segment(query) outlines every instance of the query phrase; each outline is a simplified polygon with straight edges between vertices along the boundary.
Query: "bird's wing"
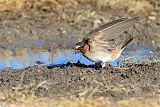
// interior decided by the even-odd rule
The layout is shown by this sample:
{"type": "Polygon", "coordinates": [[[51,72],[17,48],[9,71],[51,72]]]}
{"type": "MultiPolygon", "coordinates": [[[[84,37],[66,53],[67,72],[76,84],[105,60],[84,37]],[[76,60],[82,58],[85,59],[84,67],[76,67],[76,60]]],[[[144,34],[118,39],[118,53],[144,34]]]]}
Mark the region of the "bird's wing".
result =
{"type": "Polygon", "coordinates": [[[111,46],[115,47],[117,45],[112,40],[121,34],[129,29],[129,27],[133,26],[136,21],[139,20],[139,17],[135,17],[130,19],[126,18],[123,18],[116,20],[113,21],[103,25],[92,31],[88,33],[86,37],[84,38],[89,40],[88,41],[89,45],[96,46],[104,46],[109,48],[111,46]],[[114,45],[111,45],[112,44],[114,45]]]}
{"type": "Polygon", "coordinates": [[[123,18],[115,20],[101,26],[94,30],[93,30],[87,34],[86,38],[89,38],[93,36],[97,36],[99,35],[94,35],[98,32],[103,32],[103,38],[107,39],[108,40],[114,39],[117,35],[118,36],[129,29],[129,27],[133,26],[135,23],[135,22],[139,20],[139,17],[134,17],[130,19],[126,18],[123,18]]]}

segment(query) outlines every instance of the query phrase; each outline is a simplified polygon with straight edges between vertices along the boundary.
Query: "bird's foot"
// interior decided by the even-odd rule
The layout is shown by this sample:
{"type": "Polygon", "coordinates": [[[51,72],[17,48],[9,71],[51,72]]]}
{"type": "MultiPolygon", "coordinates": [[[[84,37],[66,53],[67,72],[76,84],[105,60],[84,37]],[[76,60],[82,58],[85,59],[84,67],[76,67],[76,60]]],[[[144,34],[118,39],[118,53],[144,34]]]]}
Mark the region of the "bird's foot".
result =
{"type": "Polygon", "coordinates": [[[98,63],[95,63],[95,69],[98,70],[103,67],[101,65],[98,61],[98,63]]]}
{"type": "Polygon", "coordinates": [[[105,68],[106,66],[106,64],[105,63],[100,61],[101,62],[95,63],[95,69],[105,68]]]}

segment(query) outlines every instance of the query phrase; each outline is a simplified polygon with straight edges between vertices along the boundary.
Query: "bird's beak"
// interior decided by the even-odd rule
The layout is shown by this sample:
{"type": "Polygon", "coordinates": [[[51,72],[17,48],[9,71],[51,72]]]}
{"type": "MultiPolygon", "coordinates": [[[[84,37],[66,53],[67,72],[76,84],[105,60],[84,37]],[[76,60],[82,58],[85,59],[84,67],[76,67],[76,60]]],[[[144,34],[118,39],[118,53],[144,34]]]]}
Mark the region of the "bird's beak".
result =
{"type": "Polygon", "coordinates": [[[77,45],[74,47],[75,53],[76,54],[80,52],[80,50],[81,46],[77,45]]]}
{"type": "Polygon", "coordinates": [[[85,42],[86,41],[81,41],[83,42],[79,42],[75,45],[74,50],[75,48],[75,54],[80,52],[80,49],[84,46],[85,42]]]}

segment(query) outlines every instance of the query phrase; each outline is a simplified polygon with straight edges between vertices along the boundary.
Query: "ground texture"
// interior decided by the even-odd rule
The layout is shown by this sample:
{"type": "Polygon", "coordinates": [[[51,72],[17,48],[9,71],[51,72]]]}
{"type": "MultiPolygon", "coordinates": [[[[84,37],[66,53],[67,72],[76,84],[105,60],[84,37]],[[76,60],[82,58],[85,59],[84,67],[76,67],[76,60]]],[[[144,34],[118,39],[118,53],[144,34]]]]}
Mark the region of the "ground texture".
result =
{"type": "MultiPolygon", "coordinates": [[[[17,47],[23,47],[23,42],[26,41],[41,39],[39,40],[61,40],[69,42],[74,41],[75,43],[83,38],[85,33],[106,22],[123,17],[140,16],[141,20],[137,23],[133,29],[135,31],[133,44],[142,45],[147,45],[155,47],[159,53],[160,51],[160,9],[158,1],[153,2],[149,0],[132,1],[128,0],[120,5],[117,3],[122,3],[117,0],[117,2],[111,2],[100,0],[101,2],[86,0],[70,0],[66,2],[62,0],[46,0],[38,1],[30,0],[21,2],[18,0],[14,0],[18,2],[1,4],[0,23],[0,46],[11,46],[15,43],[17,47]],[[138,2],[144,5],[137,5],[138,2]]],[[[78,63],[74,64],[69,63],[58,67],[36,66],[18,70],[7,69],[0,72],[0,89],[4,97],[2,97],[2,102],[9,99],[12,101],[18,98],[27,98],[31,96],[42,98],[48,98],[59,99],[63,98],[68,99],[87,99],[87,98],[111,101],[119,101],[129,99],[140,99],[143,101],[153,99],[160,99],[160,64],[159,60],[154,62],[149,62],[133,63],[125,65],[118,70],[116,70],[109,66],[103,69],[97,70],[92,66],[86,66],[78,63]]]]}

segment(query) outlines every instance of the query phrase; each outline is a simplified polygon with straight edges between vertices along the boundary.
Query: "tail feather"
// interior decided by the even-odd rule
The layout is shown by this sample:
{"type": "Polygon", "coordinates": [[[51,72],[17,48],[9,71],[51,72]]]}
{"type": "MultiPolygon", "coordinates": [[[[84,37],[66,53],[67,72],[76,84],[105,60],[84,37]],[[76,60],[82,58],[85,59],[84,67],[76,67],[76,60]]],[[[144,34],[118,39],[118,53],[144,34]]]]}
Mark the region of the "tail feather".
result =
{"type": "Polygon", "coordinates": [[[133,39],[132,35],[131,37],[130,35],[124,42],[121,47],[121,49],[125,48],[125,46],[129,44],[133,39]]]}

